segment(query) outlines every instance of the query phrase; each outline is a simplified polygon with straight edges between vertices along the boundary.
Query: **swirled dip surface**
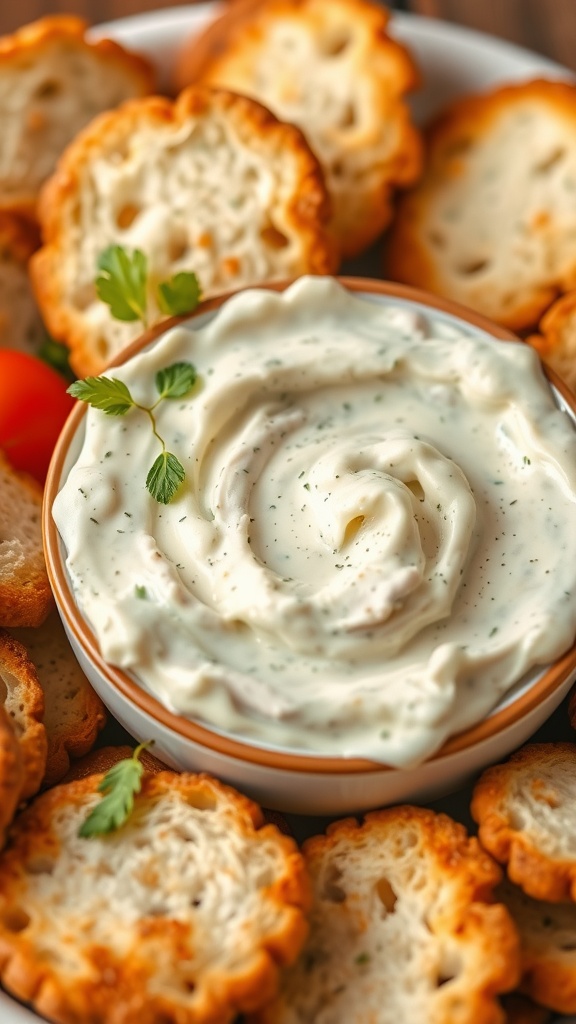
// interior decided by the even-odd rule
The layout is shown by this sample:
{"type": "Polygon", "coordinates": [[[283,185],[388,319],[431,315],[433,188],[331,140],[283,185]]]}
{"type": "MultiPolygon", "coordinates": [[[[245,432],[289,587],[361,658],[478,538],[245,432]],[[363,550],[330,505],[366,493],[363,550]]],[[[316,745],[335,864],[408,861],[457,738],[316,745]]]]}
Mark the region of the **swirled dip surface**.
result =
{"type": "Polygon", "coordinates": [[[159,505],[145,490],[146,473],[160,450],[145,414],[134,410],[119,420],[89,409],[84,445],[53,507],[76,597],[108,660],[131,671],[171,709],[257,742],[313,751],[366,756],[399,766],[429,757],[447,737],[479,720],[524,673],[566,651],[576,633],[576,436],[569,417],[557,408],[533,350],[522,344],[500,342],[404,303],[353,296],[330,279],[302,279],[283,294],[254,290],[232,299],[205,326],[172,328],[154,346],[113,372],[143,405],[155,402],[154,373],[179,360],[193,361],[202,380],[194,395],[158,406],[158,431],[185,467],[186,481],[171,505],[159,505]]]}

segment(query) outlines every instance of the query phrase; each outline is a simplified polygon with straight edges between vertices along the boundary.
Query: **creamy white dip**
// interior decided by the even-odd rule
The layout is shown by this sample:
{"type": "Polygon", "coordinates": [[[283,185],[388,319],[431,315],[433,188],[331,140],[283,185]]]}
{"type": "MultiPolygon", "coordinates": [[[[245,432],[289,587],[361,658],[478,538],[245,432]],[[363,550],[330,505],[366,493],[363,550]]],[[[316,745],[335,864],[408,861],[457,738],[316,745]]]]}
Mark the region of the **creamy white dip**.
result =
{"type": "Polygon", "coordinates": [[[158,431],[186,469],[186,481],[170,506],[159,505],[145,490],[146,473],[160,451],[146,415],[135,410],[117,420],[90,408],[82,450],[54,504],[54,518],[67,550],[67,566],[79,606],[94,630],[105,659],[130,671],[170,709],[267,746],[367,757],[394,765],[414,764],[434,753],[448,736],[480,720],[527,671],[562,654],[576,634],[576,434],[568,415],[558,409],[533,349],[521,343],[504,343],[412,304],[354,296],[329,279],[304,278],[282,294],[252,290],[230,300],[210,322],[171,329],[150,348],[113,372],[143,405],[155,402],[154,375],[172,363],[191,360],[199,371],[199,385],[188,398],[162,402],[157,411],[158,431]]]}

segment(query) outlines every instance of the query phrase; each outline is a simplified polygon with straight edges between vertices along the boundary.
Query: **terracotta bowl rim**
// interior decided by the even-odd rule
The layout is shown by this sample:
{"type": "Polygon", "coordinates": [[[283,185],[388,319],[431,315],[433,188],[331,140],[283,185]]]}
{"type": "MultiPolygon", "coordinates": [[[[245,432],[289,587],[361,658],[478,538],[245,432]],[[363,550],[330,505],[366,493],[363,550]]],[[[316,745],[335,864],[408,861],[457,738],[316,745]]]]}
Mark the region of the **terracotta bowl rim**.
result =
{"type": "MultiPolygon", "coordinates": [[[[83,618],[74,598],[65,569],[60,539],[51,513],[52,504],[59,487],[68,450],[86,413],[86,406],[79,401],[66,421],[55,448],[47,477],[42,514],[42,524],[47,571],[60,613],[68,630],[106,682],[132,704],[178,736],[226,757],[270,769],[321,775],[353,775],[403,770],[365,759],[292,752],[253,745],[249,740],[234,738],[170,711],[126,673],[103,659],[95,636],[83,618]]],[[[531,712],[556,691],[576,669],[576,641],[567,652],[545,669],[528,690],[477,724],[449,738],[437,752],[421,766],[455,755],[494,738],[531,712]]],[[[334,275],[336,280],[352,291],[404,300],[439,311],[504,341],[520,341],[515,334],[475,312],[454,302],[406,285],[369,278],[334,275]]],[[[123,363],[168,330],[218,308],[236,292],[230,292],[200,304],[194,313],[166,320],[145,332],[107,365],[108,370],[123,363]]],[[[551,369],[543,367],[550,382],[576,417],[576,398],[551,369]]],[[[294,282],[289,280],[249,287],[282,292],[294,282]]]]}

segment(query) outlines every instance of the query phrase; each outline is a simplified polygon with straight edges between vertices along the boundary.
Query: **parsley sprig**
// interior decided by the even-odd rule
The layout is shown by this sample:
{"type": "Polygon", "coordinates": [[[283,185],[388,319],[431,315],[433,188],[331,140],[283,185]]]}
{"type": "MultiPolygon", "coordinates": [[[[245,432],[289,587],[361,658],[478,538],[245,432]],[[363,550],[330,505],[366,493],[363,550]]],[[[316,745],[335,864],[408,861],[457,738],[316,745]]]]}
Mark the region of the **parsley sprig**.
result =
{"type": "Polygon", "coordinates": [[[143,750],[150,746],[152,741],[148,741],[137,746],[130,757],[119,761],[109,769],[99,783],[98,791],[105,795],[95,806],[79,828],[78,835],[83,838],[90,838],[95,836],[108,834],[124,824],[133,811],[135,797],[141,790],[144,767],[139,758],[143,750]]]}
{"type": "MultiPolygon", "coordinates": [[[[131,254],[121,246],[113,244],[107,247],[99,256],[97,265],[99,272],[95,284],[98,297],[109,306],[112,316],[116,319],[127,322],[140,320],[146,329],[149,325],[148,302],[148,259],[141,250],[136,249],[131,254]]],[[[201,292],[197,277],[193,272],[181,271],[158,285],[156,293],[158,307],[165,315],[180,315],[194,311],[200,300],[201,292]]]]}
{"type": "Polygon", "coordinates": [[[163,400],[185,397],[192,389],[197,379],[195,367],[189,362],[177,362],[157,372],[155,382],[158,397],[152,406],[142,405],[134,400],[127,385],[117,378],[104,376],[90,377],[76,381],[67,389],[69,394],[110,416],[123,416],[132,409],[138,409],[149,417],[153,433],[162,446],[162,450],[147,474],[146,487],[152,497],[162,504],[170,504],[185,478],[184,468],[176,456],[167,450],[165,442],[158,432],[154,412],[163,400]]]}

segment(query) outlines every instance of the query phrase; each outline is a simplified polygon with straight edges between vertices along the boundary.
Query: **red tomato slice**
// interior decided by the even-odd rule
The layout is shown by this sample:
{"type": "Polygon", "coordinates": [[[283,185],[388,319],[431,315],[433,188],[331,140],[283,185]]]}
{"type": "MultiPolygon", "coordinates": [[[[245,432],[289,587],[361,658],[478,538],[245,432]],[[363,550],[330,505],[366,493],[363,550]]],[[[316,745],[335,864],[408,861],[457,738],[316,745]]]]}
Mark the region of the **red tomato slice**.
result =
{"type": "Polygon", "coordinates": [[[40,482],[44,482],[54,446],[66,418],[74,405],[74,399],[66,393],[67,384],[61,376],[40,360],[28,354],[8,349],[0,349],[0,445],[12,465],[17,469],[28,472],[40,482]]]}

